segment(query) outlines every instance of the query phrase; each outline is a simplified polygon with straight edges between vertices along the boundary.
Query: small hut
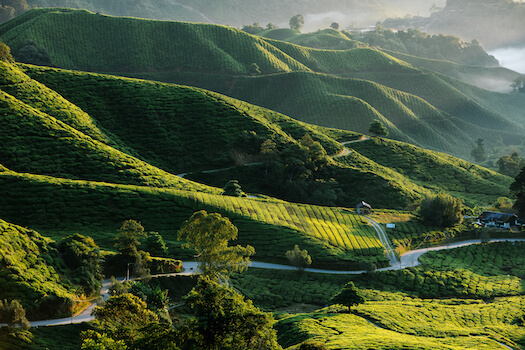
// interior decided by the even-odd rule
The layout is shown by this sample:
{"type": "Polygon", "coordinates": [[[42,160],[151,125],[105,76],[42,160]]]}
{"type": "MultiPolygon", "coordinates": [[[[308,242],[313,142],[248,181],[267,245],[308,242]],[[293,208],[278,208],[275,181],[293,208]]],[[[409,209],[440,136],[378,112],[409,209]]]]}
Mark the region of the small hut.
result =
{"type": "Polygon", "coordinates": [[[361,215],[363,215],[370,214],[372,210],[372,207],[367,203],[363,201],[360,202],[360,203],[356,205],[357,213],[361,215]]]}

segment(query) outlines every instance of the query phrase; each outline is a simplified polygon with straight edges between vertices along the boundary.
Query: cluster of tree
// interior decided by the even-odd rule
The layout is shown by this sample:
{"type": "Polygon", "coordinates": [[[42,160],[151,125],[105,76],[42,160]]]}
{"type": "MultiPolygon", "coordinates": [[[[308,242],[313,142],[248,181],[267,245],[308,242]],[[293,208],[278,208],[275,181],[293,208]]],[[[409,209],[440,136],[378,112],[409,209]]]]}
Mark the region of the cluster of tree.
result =
{"type": "Polygon", "coordinates": [[[446,194],[441,193],[435,196],[429,196],[422,200],[419,210],[419,215],[424,223],[431,226],[444,227],[450,227],[462,222],[464,205],[461,200],[446,194]]]}
{"type": "Polygon", "coordinates": [[[387,137],[389,133],[385,126],[378,120],[374,120],[370,125],[368,131],[377,136],[380,136],[387,137]]]}
{"type": "Polygon", "coordinates": [[[312,259],[307,250],[301,250],[298,245],[295,245],[294,249],[286,252],[286,257],[291,265],[295,267],[300,271],[302,271],[306,268],[312,264],[312,259]]]}
{"type": "Polygon", "coordinates": [[[100,252],[99,248],[91,237],[87,237],[79,234],[75,234],[67,237],[61,241],[58,247],[59,252],[68,269],[67,268],[69,279],[76,285],[81,286],[83,294],[88,296],[97,295],[101,287],[101,280],[103,279],[101,262],[103,258],[100,252]]]}
{"type": "Polygon", "coordinates": [[[519,156],[518,152],[514,152],[510,155],[504,155],[497,160],[497,165],[500,173],[512,177],[516,177],[520,172],[523,167],[525,167],[525,159],[519,156]]]}
{"type": "Polygon", "coordinates": [[[191,311],[190,317],[181,318],[174,322],[167,313],[168,299],[165,291],[141,283],[114,284],[112,297],[102,306],[96,308],[93,313],[96,317],[94,329],[84,332],[82,350],[106,349],[169,349],[282,349],[277,342],[276,332],[273,328],[275,321],[271,314],[263,312],[240,294],[228,287],[225,281],[231,273],[244,270],[249,262],[248,257],[255,253],[252,247],[228,246],[229,241],[237,237],[237,228],[227,219],[218,214],[208,214],[204,210],[196,213],[182,225],[179,234],[179,239],[185,239],[188,247],[197,251],[201,274],[196,285],[183,299],[191,311]]]}
{"type": "Polygon", "coordinates": [[[516,78],[511,85],[512,91],[516,93],[525,93],[525,75],[521,75],[516,78]]]}
{"type": "Polygon", "coordinates": [[[4,323],[7,324],[6,330],[8,335],[19,339],[28,342],[31,340],[31,333],[29,332],[30,324],[26,317],[25,311],[23,307],[18,300],[0,300],[0,323],[4,323]]]}
{"type": "Polygon", "coordinates": [[[50,55],[46,49],[40,46],[36,43],[32,41],[28,41],[23,43],[19,49],[14,54],[16,61],[31,64],[45,66],[52,66],[52,60],[50,55]]]}
{"type": "Polygon", "coordinates": [[[115,245],[119,254],[116,258],[120,266],[133,266],[131,273],[135,276],[146,276],[150,274],[150,270],[147,265],[152,261],[150,256],[167,257],[168,253],[167,247],[161,235],[157,232],[151,232],[147,233],[141,223],[135,220],[130,219],[123,222],[115,239],[116,243],[115,245]],[[139,250],[138,247],[144,243],[144,250],[139,250]]]}
{"type": "Polygon", "coordinates": [[[11,53],[10,47],[1,41],[0,42],[0,60],[6,62],[12,62],[14,61],[12,56],[11,53]]]}
{"type": "Polygon", "coordinates": [[[400,30],[396,32],[384,28],[378,24],[374,31],[353,33],[355,39],[362,42],[367,43],[371,46],[376,46],[386,50],[389,50],[426,58],[448,60],[462,64],[478,66],[496,66],[500,63],[493,57],[486,53],[477,40],[466,42],[455,36],[439,34],[440,35],[429,35],[417,29],[400,30]]]}
{"type": "Polygon", "coordinates": [[[522,168],[518,175],[515,177],[515,181],[511,184],[510,189],[512,194],[516,196],[516,200],[514,204],[514,208],[519,212],[520,217],[525,217],[525,168],[522,168]]]}
{"type": "Polygon", "coordinates": [[[272,23],[268,23],[265,27],[259,26],[261,25],[257,22],[252,23],[254,24],[248,25],[243,25],[242,30],[250,34],[257,34],[263,31],[276,29],[279,27],[272,23]]]}
{"type": "Polygon", "coordinates": [[[28,4],[26,0],[3,0],[0,4],[0,23],[6,22],[18,16],[27,11],[31,8],[28,4]]]}

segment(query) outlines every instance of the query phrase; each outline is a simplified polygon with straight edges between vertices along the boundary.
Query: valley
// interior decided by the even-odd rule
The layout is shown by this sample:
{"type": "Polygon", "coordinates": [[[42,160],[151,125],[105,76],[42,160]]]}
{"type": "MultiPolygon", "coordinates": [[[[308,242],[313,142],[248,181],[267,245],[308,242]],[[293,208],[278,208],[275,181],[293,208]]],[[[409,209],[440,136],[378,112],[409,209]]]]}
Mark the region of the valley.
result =
{"type": "MultiPolygon", "coordinates": [[[[231,349],[525,349],[525,235],[522,230],[525,174],[521,169],[525,129],[525,94],[509,89],[522,75],[501,66],[477,44],[449,36],[431,36],[419,31],[390,31],[379,24],[369,34],[332,27],[301,34],[301,29],[265,28],[255,33],[229,26],[222,6],[204,1],[129,2],[128,7],[98,1],[47,0],[0,24],[0,349],[20,350],[43,349],[231,349]],[[158,17],[175,8],[186,21],[180,22],[158,17]],[[496,223],[477,217],[484,212],[500,212],[496,223]],[[152,19],[116,16],[136,13],[149,14],[152,19]]],[[[402,0],[396,13],[376,1],[361,3],[346,0],[340,9],[358,8],[382,20],[414,5],[402,0]]],[[[232,0],[231,16],[239,19],[251,11],[264,21],[271,12],[271,3],[245,5],[232,0]]],[[[322,15],[316,1],[304,0],[304,8],[322,15]]],[[[281,17],[296,9],[290,4],[283,4],[281,17]]]]}

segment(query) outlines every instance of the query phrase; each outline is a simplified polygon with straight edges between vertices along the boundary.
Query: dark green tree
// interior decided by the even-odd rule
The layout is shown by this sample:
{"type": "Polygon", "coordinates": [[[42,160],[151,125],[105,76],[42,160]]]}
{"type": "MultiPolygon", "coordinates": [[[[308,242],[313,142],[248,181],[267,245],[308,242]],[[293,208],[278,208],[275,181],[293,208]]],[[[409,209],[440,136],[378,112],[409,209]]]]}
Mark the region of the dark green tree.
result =
{"type": "Polygon", "coordinates": [[[419,209],[419,214],[424,223],[431,226],[445,227],[449,227],[462,222],[463,216],[462,212],[464,208],[461,200],[446,194],[440,193],[439,195],[426,197],[422,202],[419,209]]]}
{"type": "Polygon", "coordinates": [[[244,31],[250,34],[256,34],[261,32],[264,31],[264,28],[260,26],[258,22],[254,22],[253,24],[249,25],[245,25],[242,27],[242,31],[244,31]]]}
{"type": "Polygon", "coordinates": [[[480,138],[479,138],[475,141],[475,145],[471,152],[471,155],[476,162],[480,162],[485,160],[486,158],[486,152],[484,146],[484,140],[480,138]]]}
{"type": "Polygon", "coordinates": [[[335,30],[339,30],[340,26],[339,23],[335,22],[332,22],[330,26],[330,28],[334,29],[335,30]]]}
{"type": "Polygon", "coordinates": [[[19,50],[15,54],[15,59],[20,62],[32,64],[37,65],[48,66],[52,66],[52,60],[50,55],[46,49],[40,46],[36,43],[32,41],[28,41],[21,46],[19,50]]]}
{"type": "MultiPolygon", "coordinates": [[[[103,305],[95,308],[92,314],[95,318],[93,330],[82,333],[83,342],[87,345],[100,343],[102,338],[107,342],[130,347],[138,340],[148,336],[140,330],[152,323],[159,323],[159,318],[153,311],[148,309],[146,303],[139,297],[129,293],[122,294],[110,297],[103,305]]],[[[106,348],[94,348],[92,349],[104,349],[106,348]]],[[[126,349],[121,347],[119,349],[126,349]]]]}
{"type": "Polygon", "coordinates": [[[146,237],[146,233],[141,223],[135,220],[130,219],[125,221],[120,228],[117,237],[114,239],[117,241],[116,246],[119,253],[126,257],[135,258],[139,256],[138,246],[141,244],[140,239],[146,237]]]}
{"type": "Polygon", "coordinates": [[[301,250],[298,245],[295,245],[294,249],[286,252],[286,257],[291,265],[295,267],[300,271],[302,271],[306,268],[311,265],[312,261],[311,257],[306,249],[305,250],[301,250]]]}
{"type": "Polygon", "coordinates": [[[517,197],[513,207],[520,213],[520,217],[525,216],[525,168],[522,168],[521,170],[510,187],[511,193],[517,197]]]}
{"type": "Polygon", "coordinates": [[[150,253],[151,255],[159,257],[167,257],[168,253],[168,248],[165,243],[161,235],[157,232],[149,232],[144,243],[144,250],[150,253]]]}
{"type": "Polygon", "coordinates": [[[99,248],[91,237],[87,237],[79,234],[74,234],[63,239],[60,243],[58,249],[64,261],[70,270],[71,281],[83,287],[83,292],[87,295],[93,295],[97,294],[102,286],[101,280],[103,279],[101,262],[103,258],[99,248]]]}
{"type": "Polygon", "coordinates": [[[188,322],[198,349],[218,350],[227,349],[234,350],[257,349],[282,349],[277,342],[276,331],[272,328],[275,321],[271,314],[262,311],[253,305],[250,300],[246,301],[241,294],[202,275],[195,288],[184,298],[194,314],[196,319],[188,322]]]}
{"type": "Polygon", "coordinates": [[[271,30],[280,28],[278,26],[273,24],[274,23],[268,23],[266,27],[267,30],[271,30]]]}
{"type": "Polygon", "coordinates": [[[26,314],[24,309],[18,300],[0,300],[0,323],[6,323],[8,328],[9,332],[15,332],[19,327],[21,331],[22,330],[27,330],[30,328],[30,324],[26,317],[26,314]]]}
{"type": "Polygon", "coordinates": [[[499,172],[505,175],[512,177],[516,177],[525,164],[525,161],[515,151],[512,155],[505,155],[500,158],[497,162],[498,168],[499,168],[499,172]]]}
{"type": "Polygon", "coordinates": [[[305,21],[303,15],[299,14],[297,14],[291,18],[289,22],[290,28],[297,31],[301,31],[305,23],[305,21]]]}
{"type": "Polygon", "coordinates": [[[520,75],[515,79],[511,85],[512,91],[518,93],[525,93],[525,75],[520,75]]]}
{"type": "Polygon", "coordinates": [[[227,184],[223,187],[224,193],[223,191],[223,195],[238,197],[240,197],[244,196],[244,192],[242,190],[240,185],[239,184],[238,180],[229,180],[227,184]]]}
{"type": "Polygon", "coordinates": [[[193,214],[190,219],[184,222],[178,234],[178,239],[186,241],[185,247],[193,248],[197,253],[197,257],[199,262],[199,268],[204,275],[214,279],[228,278],[233,273],[238,271],[242,272],[246,269],[250,261],[249,257],[255,254],[254,247],[250,246],[243,247],[239,245],[235,246],[228,246],[229,242],[237,238],[238,231],[237,227],[232,224],[228,218],[224,217],[217,213],[208,214],[206,211],[202,210],[193,214]]]}
{"type": "Polygon", "coordinates": [[[370,125],[368,131],[375,135],[380,136],[386,137],[389,134],[388,131],[384,125],[378,120],[374,120],[370,125]]]}
{"type": "Polygon", "coordinates": [[[331,304],[340,304],[348,307],[349,312],[353,306],[361,304],[365,302],[366,300],[358,288],[356,288],[353,282],[348,282],[339,293],[334,296],[331,300],[331,304]]]}

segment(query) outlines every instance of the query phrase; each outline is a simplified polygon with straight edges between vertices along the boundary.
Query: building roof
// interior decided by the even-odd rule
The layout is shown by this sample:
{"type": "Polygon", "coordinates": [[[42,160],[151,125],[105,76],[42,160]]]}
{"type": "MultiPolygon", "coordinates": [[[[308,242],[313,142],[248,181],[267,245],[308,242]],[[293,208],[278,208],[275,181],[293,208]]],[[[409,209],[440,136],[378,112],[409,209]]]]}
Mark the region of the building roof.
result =
{"type": "Polygon", "coordinates": [[[365,207],[369,209],[372,209],[372,207],[367,203],[363,201],[360,202],[360,203],[356,205],[356,208],[360,208],[365,207]]]}
{"type": "Polygon", "coordinates": [[[484,221],[497,221],[508,222],[513,220],[517,220],[518,218],[515,214],[511,214],[498,212],[494,212],[484,211],[478,218],[479,220],[484,221]]]}

